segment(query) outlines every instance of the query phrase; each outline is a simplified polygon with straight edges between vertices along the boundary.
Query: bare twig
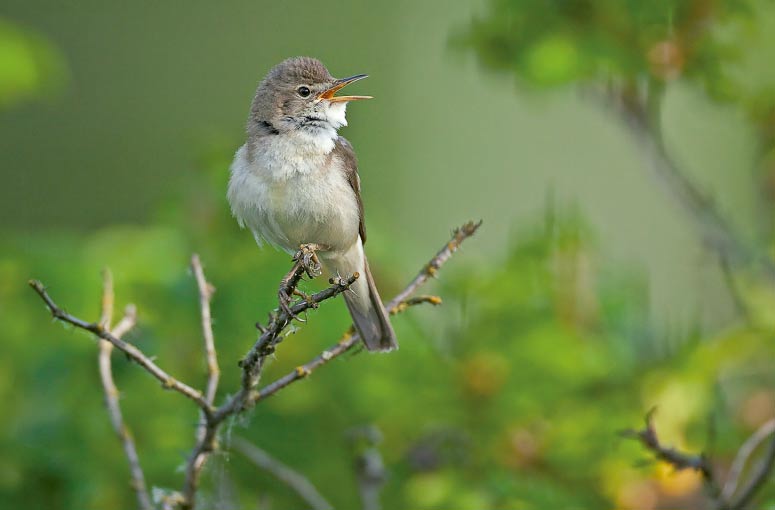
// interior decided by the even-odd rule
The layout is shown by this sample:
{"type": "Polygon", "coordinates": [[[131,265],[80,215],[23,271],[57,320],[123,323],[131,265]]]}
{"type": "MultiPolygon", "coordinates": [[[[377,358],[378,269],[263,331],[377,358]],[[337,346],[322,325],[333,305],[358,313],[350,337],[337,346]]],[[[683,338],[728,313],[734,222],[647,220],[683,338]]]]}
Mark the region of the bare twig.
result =
{"type": "Polygon", "coordinates": [[[206,358],[208,375],[207,388],[205,393],[205,397],[208,403],[212,405],[214,401],[217,390],[220,374],[212,327],[212,319],[211,315],[210,302],[215,291],[215,287],[206,280],[201,262],[198,254],[193,254],[191,262],[191,266],[198,286],[200,301],[202,329],[206,358]]]}
{"type": "Polygon", "coordinates": [[[423,268],[407,287],[393,298],[386,306],[387,310],[391,310],[402,302],[406,301],[415,291],[431,277],[435,277],[438,271],[467,238],[473,236],[481,225],[482,221],[477,222],[469,221],[460,227],[455,229],[450,240],[423,268]]]}
{"type": "MultiPolygon", "coordinates": [[[[205,392],[205,400],[209,405],[213,405],[217,391],[220,373],[214,339],[210,304],[215,288],[206,279],[199,255],[193,254],[191,261],[191,267],[196,280],[199,294],[201,323],[207,367],[207,384],[205,392]]],[[[200,421],[197,431],[197,441],[203,441],[206,435],[207,419],[204,413],[200,411],[200,421]]]]}
{"type": "Polygon", "coordinates": [[[62,322],[70,324],[80,329],[90,332],[96,336],[111,343],[115,347],[125,353],[130,360],[134,361],[162,383],[163,388],[177,391],[193,401],[209,416],[212,412],[212,408],[203,397],[202,392],[172,377],[135,346],[118,338],[99,324],[86,322],[66,312],[55,303],[48,294],[43,284],[36,280],[30,280],[29,284],[38,294],[45,303],[54,318],[62,322]]]}
{"type": "Polygon", "coordinates": [[[266,471],[293,490],[314,510],[332,510],[333,506],[321,495],[310,481],[299,473],[270,455],[265,451],[241,437],[232,437],[231,446],[260,468],[266,471]]]}
{"type": "MultiPolygon", "coordinates": [[[[140,464],[134,440],[128,428],[125,424],[119,402],[119,393],[112,374],[111,354],[113,350],[113,344],[105,340],[99,339],[98,365],[104,393],[105,402],[113,429],[119,438],[129,465],[132,488],[136,495],[138,506],[141,510],[152,510],[153,506],[148,493],[144,474],[140,464]]],[[[135,326],[136,320],[136,309],[132,306],[127,306],[124,316],[115,327],[111,329],[114,300],[113,282],[111,273],[106,269],[103,273],[103,283],[102,310],[100,323],[103,328],[110,330],[116,338],[120,338],[135,326]]]]}
{"type": "MultiPolygon", "coordinates": [[[[125,307],[124,315],[118,323],[112,328],[111,332],[115,337],[120,338],[129,332],[135,326],[136,322],[137,311],[135,305],[130,304],[125,307]]],[[[113,347],[108,341],[107,344],[113,347]]],[[[107,341],[101,340],[102,343],[107,341]]]]}

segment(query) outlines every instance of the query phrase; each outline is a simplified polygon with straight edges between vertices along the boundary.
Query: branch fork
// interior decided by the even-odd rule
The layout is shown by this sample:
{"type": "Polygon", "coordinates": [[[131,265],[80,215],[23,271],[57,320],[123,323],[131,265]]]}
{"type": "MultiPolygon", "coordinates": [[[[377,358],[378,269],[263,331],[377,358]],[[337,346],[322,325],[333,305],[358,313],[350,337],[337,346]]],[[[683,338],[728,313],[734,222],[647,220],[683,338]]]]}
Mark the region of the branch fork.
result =
{"type": "MultiPolygon", "coordinates": [[[[70,314],[56,304],[40,281],[30,279],[29,284],[46,305],[54,319],[91,333],[98,339],[100,372],[107,406],[112,425],[123,445],[130,469],[131,483],[140,510],[153,510],[153,506],[131,434],[123,419],[118,399],[119,393],[112,376],[111,353],[116,348],[159,381],[163,388],[178,392],[195,403],[201,413],[195,436],[195,444],[185,466],[185,479],[181,491],[164,492],[159,501],[164,509],[194,510],[201,472],[211,454],[219,448],[217,438],[221,426],[227,418],[241,413],[265,398],[273,395],[294,382],[308,377],[315,369],[354,348],[361,339],[351,326],[338,342],[307,363],[296,367],[293,371],[257,390],[266,359],[283,339],[283,333],[300,314],[348,290],[360,275],[336,276],[329,280],[329,287],[310,296],[296,289],[304,273],[310,278],[318,277],[322,267],[315,251],[327,249],[319,245],[302,245],[293,259],[293,266],[281,281],[278,292],[278,309],[276,314],[271,314],[267,326],[255,323],[261,334],[239,363],[242,373],[240,388],[220,406],[215,406],[221,372],[219,366],[213,331],[210,304],[216,289],[206,279],[200,258],[194,254],[191,260],[191,269],[197,284],[204,352],[206,361],[206,388],[200,390],[173,377],[136,346],[122,338],[136,324],[136,309],[130,305],[119,322],[112,326],[114,299],[112,279],[108,271],[104,271],[100,321],[87,322],[70,314]],[[295,295],[302,298],[293,304],[290,298],[295,295]]],[[[442,301],[438,296],[412,296],[420,286],[437,273],[465,239],[474,235],[481,223],[468,222],[453,232],[452,238],[423,268],[407,287],[385,306],[392,316],[421,303],[437,305],[442,301]]],[[[330,504],[320,497],[302,476],[239,440],[235,445],[258,465],[270,471],[296,491],[316,508],[330,508],[330,504]]]]}

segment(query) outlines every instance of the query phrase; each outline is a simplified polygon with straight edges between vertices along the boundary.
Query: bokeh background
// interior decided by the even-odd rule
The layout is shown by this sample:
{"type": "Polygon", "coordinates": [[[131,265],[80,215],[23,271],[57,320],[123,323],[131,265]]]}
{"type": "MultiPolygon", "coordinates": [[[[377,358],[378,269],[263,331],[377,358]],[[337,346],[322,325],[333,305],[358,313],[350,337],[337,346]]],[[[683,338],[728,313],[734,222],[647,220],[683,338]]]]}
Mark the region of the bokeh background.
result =
{"type": "MultiPolygon", "coordinates": [[[[112,268],[120,304],[136,303],[141,325],[128,337],[184,381],[201,384],[204,377],[195,282],[188,271],[190,253],[199,252],[217,292],[212,306],[223,374],[222,396],[238,386],[237,362],[255,335],[253,324],[274,307],[277,281],[288,267],[288,257],[271,249],[260,250],[230,216],[224,195],[231,156],[241,142],[254,87],[272,65],[291,55],[311,55],[323,60],[335,76],[370,73],[357,89],[377,99],[352,105],[344,133],[358,150],[369,234],[367,249],[384,298],[398,291],[463,220],[482,218],[484,225],[427,290],[442,295],[444,307],[410,312],[394,320],[402,350],[388,356],[356,355],[329,365],[230,425],[222,443],[239,434],[306,475],[338,509],[360,507],[347,431],[366,424],[378,427],[388,477],[380,495],[385,508],[443,509],[622,508],[706,508],[699,477],[651,462],[647,453],[617,432],[640,425],[647,410],[657,406],[656,424],[665,442],[692,451],[708,451],[723,474],[743,440],[775,416],[773,205],[775,185],[775,5],[764,0],[553,1],[515,0],[356,2],[72,2],[6,0],[0,10],[0,362],[0,502],[5,509],[133,508],[125,461],[108,422],[98,381],[95,343],[87,335],[55,324],[25,282],[32,277],[45,281],[55,299],[82,318],[98,318],[101,268],[112,268]],[[700,190],[702,199],[687,198],[663,171],[666,163],[700,190]]],[[[192,444],[196,409],[117,355],[114,370],[149,483],[162,490],[180,487],[182,462],[192,444]]],[[[236,454],[222,453],[208,466],[202,508],[304,508],[295,494],[236,454]]],[[[335,341],[348,324],[343,304],[331,301],[282,345],[264,380],[283,374],[335,341]]],[[[755,504],[775,506],[775,488],[765,488],[755,504]]]]}

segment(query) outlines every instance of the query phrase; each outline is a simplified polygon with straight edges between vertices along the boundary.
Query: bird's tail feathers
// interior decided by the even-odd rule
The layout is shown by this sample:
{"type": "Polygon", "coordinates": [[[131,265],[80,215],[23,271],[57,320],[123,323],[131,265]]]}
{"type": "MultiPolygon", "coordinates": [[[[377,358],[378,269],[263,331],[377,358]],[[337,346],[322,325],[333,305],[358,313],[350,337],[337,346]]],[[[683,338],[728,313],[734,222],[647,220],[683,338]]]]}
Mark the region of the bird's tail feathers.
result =
{"type": "Polygon", "coordinates": [[[387,352],[398,349],[398,345],[395,333],[389,321],[388,313],[381,300],[367,262],[364,256],[363,270],[352,289],[353,292],[344,292],[344,298],[353,320],[356,329],[363,340],[366,347],[369,351],[387,352]]]}

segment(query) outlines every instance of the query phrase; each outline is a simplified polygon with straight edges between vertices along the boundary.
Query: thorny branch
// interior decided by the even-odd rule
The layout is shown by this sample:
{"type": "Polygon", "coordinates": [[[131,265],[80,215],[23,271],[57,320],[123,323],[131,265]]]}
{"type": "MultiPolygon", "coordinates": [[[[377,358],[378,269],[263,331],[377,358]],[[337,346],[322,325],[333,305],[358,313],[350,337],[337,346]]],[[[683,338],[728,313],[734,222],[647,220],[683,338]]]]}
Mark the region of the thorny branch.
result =
{"type": "MultiPolygon", "coordinates": [[[[454,230],[452,238],[423,268],[413,280],[385,306],[392,315],[403,312],[407,307],[425,302],[437,305],[441,303],[440,297],[432,296],[426,296],[410,299],[411,295],[430,278],[435,276],[439,270],[466,239],[474,235],[482,222],[469,222],[454,230]]],[[[328,348],[312,360],[250,395],[252,403],[272,395],[278,391],[294,382],[305,378],[317,368],[348,351],[358,344],[360,336],[350,328],[336,344],[328,348]]]]}
{"type": "MultiPolygon", "coordinates": [[[[330,287],[309,297],[290,307],[287,311],[281,306],[266,328],[262,328],[262,334],[240,363],[243,373],[240,390],[206,418],[193,451],[186,464],[181,508],[190,509],[195,507],[195,495],[198,488],[201,472],[209,456],[217,447],[217,433],[224,420],[249,408],[252,403],[250,396],[258,382],[267,356],[274,352],[274,348],[282,339],[282,333],[294,317],[310,308],[317,307],[320,302],[334,297],[347,290],[356,279],[358,275],[352,275],[346,278],[332,278],[330,287]]],[[[292,282],[284,286],[290,296],[297,286],[306,267],[297,261],[290,272],[284,277],[283,281],[292,282]]]]}
{"type": "MultiPolygon", "coordinates": [[[[283,339],[283,332],[298,315],[347,290],[360,275],[331,278],[329,287],[311,296],[302,295],[302,299],[291,305],[288,298],[299,293],[296,288],[305,272],[311,279],[319,274],[319,266],[315,252],[316,246],[307,245],[296,255],[291,271],[283,278],[278,292],[279,304],[277,312],[271,315],[266,327],[256,324],[261,334],[240,362],[242,376],[239,390],[218,407],[214,407],[220,373],[212,328],[210,302],[214,289],[207,281],[199,258],[194,254],[191,264],[199,291],[201,319],[207,365],[207,388],[204,393],[172,377],[134,345],[120,339],[135,323],[135,308],[128,308],[126,316],[111,330],[113,291],[109,275],[105,279],[100,322],[90,323],[68,313],[54,302],[40,281],[32,280],[28,283],[42,299],[55,319],[91,333],[100,339],[100,365],[112,422],[122,440],[130,465],[139,508],[146,510],[154,508],[148,499],[146,486],[131,436],[123,423],[110,367],[110,352],[115,347],[161,382],[164,388],[175,390],[195,402],[201,411],[200,423],[197,429],[196,443],[186,463],[183,490],[161,496],[163,508],[193,510],[201,472],[210,454],[217,449],[217,438],[220,427],[226,419],[251,407],[262,398],[276,393],[293,382],[306,376],[319,366],[353,348],[360,338],[351,330],[334,346],[292,373],[269,384],[260,391],[256,390],[266,359],[283,339]]],[[[454,231],[452,239],[429,261],[407,287],[385,306],[391,314],[399,313],[414,305],[422,303],[441,304],[437,296],[410,296],[440,269],[465,240],[476,232],[481,223],[469,222],[454,231]]]]}
{"type": "Polygon", "coordinates": [[[691,469],[699,472],[716,509],[721,510],[743,510],[754,498],[763,484],[770,475],[775,464],[775,440],[771,440],[762,460],[754,471],[745,487],[736,493],[745,465],[759,445],[775,431],[775,421],[766,422],[740,449],[722,490],[711,462],[704,454],[689,454],[663,445],[658,438],[653,422],[654,409],[646,415],[644,428],[637,430],[629,430],[622,433],[625,437],[636,439],[659,460],[673,466],[676,470],[691,469]]]}

